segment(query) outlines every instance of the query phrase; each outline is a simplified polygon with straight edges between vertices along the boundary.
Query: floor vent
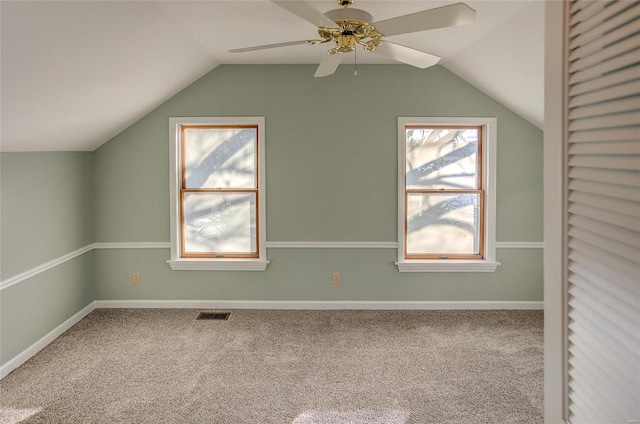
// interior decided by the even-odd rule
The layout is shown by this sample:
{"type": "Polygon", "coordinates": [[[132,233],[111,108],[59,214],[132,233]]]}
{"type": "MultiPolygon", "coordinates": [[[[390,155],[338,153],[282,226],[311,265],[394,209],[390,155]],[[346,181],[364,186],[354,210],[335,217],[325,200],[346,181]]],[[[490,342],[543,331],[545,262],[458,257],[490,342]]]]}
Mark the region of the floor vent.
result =
{"type": "Polygon", "coordinates": [[[206,312],[202,312],[198,315],[197,320],[228,320],[230,313],[220,313],[206,312]]]}

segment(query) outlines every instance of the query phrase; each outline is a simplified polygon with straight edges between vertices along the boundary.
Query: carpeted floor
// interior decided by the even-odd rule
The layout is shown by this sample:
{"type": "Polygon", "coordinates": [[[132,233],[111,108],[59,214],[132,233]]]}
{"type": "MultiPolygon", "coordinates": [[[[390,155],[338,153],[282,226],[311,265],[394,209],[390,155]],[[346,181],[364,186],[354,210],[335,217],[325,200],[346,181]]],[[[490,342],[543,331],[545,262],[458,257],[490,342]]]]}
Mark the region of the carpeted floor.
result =
{"type": "Polygon", "coordinates": [[[0,423],[284,423],[296,424],[521,423],[543,423],[543,394],[542,311],[305,311],[233,310],[228,321],[196,321],[199,310],[143,309],[98,309],[0,382],[0,423]]]}

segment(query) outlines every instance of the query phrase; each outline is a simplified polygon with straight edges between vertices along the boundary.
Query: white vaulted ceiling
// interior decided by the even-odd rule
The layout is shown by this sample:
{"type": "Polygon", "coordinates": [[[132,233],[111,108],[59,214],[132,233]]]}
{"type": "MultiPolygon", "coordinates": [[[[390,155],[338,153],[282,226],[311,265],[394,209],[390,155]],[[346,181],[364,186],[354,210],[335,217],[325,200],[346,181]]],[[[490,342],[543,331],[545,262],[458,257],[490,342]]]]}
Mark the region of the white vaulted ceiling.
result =
{"type": "MultiPolygon", "coordinates": [[[[3,151],[92,151],[181,90],[220,64],[318,64],[328,46],[294,46],[237,54],[228,53],[228,49],[306,39],[317,38],[316,28],[269,1],[234,0],[230,1],[4,1],[0,2],[1,30],[1,147],[3,151]]],[[[543,124],[543,53],[544,4],[541,0],[483,1],[465,0],[476,12],[476,22],[472,25],[440,29],[390,37],[391,41],[441,56],[442,65],[541,129],[543,124]]],[[[394,1],[356,0],[353,7],[368,10],[376,21],[454,3],[426,0],[394,1]]],[[[363,52],[358,55],[358,63],[395,63],[388,59],[363,52]]],[[[334,0],[308,1],[322,12],[338,7],[334,0]]]]}

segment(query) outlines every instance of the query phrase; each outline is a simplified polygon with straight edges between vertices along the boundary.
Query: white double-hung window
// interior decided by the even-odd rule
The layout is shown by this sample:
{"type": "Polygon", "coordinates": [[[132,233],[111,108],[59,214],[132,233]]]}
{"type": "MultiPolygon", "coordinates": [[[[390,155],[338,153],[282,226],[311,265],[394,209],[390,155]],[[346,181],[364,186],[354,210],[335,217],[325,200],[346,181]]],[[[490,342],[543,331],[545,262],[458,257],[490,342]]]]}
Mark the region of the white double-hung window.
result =
{"type": "Polygon", "coordinates": [[[398,230],[398,267],[401,272],[494,271],[498,264],[495,260],[495,163],[496,119],[492,118],[398,118],[399,167],[398,230]]]}
{"type": "Polygon", "coordinates": [[[264,270],[267,264],[265,243],[264,136],[264,117],[239,117],[217,118],[170,118],[171,236],[171,259],[169,263],[174,270],[192,269],[229,270],[264,270]]]}

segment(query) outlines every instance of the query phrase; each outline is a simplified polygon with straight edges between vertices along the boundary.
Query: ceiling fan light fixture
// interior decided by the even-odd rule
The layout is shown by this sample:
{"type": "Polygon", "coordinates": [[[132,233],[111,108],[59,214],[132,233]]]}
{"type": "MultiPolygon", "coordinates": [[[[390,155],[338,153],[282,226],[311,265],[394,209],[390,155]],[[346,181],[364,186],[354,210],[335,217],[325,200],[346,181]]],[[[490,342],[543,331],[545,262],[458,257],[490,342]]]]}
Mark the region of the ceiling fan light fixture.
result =
{"type": "Polygon", "coordinates": [[[344,53],[352,52],[355,48],[356,42],[356,38],[352,35],[339,35],[335,40],[337,46],[329,51],[329,54],[344,53]]]}

